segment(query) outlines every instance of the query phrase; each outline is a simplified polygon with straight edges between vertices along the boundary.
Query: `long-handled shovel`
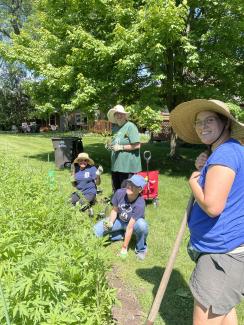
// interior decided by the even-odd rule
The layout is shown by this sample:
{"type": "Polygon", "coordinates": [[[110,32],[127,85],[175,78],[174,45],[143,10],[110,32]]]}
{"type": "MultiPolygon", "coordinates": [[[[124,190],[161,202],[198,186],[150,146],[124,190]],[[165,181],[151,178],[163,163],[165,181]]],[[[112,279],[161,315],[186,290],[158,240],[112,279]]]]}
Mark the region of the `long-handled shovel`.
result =
{"type": "Polygon", "coordinates": [[[147,198],[149,201],[150,187],[149,172],[149,162],[151,158],[151,152],[149,151],[144,151],[144,159],[146,160],[147,174],[147,198]]]}
{"type": "Polygon", "coordinates": [[[172,252],[170,256],[164,273],[161,280],[158,290],[147,319],[145,325],[153,325],[157,315],[159,309],[166,290],[167,286],[176,258],[181,242],[183,238],[186,227],[188,217],[190,214],[194,199],[194,198],[192,194],[189,200],[181,223],[180,228],[175,241],[172,252]]]}

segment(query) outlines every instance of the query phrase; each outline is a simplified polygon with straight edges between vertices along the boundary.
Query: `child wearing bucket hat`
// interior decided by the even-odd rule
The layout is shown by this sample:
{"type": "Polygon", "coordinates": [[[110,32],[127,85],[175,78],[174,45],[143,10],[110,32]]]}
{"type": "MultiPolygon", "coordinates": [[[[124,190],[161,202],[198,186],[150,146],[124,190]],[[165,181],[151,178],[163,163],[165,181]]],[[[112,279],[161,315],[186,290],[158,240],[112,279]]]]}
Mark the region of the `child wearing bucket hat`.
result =
{"type": "Polygon", "coordinates": [[[197,158],[196,163],[197,170],[193,172],[189,180],[189,184],[195,199],[193,206],[188,219],[188,224],[190,232],[190,240],[188,246],[189,257],[194,258],[196,265],[190,280],[190,287],[195,301],[194,305],[193,324],[238,325],[235,307],[241,300],[244,295],[244,283],[243,279],[244,269],[244,148],[238,140],[244,139],[244,125],[238,121],[231,115],[228,105],[218,100],[195,99],[178,105],[170,114],[170,121],[173,129],[182,140],[191,143],[204,143],[211,149],[210,156],[203,153],[197,158]]]}
{"type": "Polygon", "coordinates": [[[122,258],[126,258],[128,252],[128,248],[133,232],[136,237],[136,246],[135,250],[137,258],[141,260],[145,258],[147,251],[146,239],[148,234],[148,226],[145,220],[145,202],[141,194],[142,191],[146,184],[145,178],[140,175],[134,175],[126,181],[126,187],[116,191],[112,199],[113,208],[109,216],[104,219],[99,221],[94,227],[95,236],[100,237],[109,234],[111,241],[124,240],[119,254],[122,258]]]}
{"type": "Polygon", "coordinates": [[[130,121],[128,121],[129,113],[125,111],[124,107],[121,105],[117,105],[110,109],[107,115],[110,122],[113,123],[111,149],[111,160],[112,182],[114,192],[121,187],[123,181],[127,179],[132,176],[132,175],[141,171],[140,144],[140,136],[137,128],[135,124],[130,121]]]}
{"type": "Polygon", "coordinates": [[[94,161],[90,158],[88,154],[84,152],[78,154],[77,158],[73,161],[74,167],[74,171],[71,177],[71,181],[78,191],[72,193],[71,198],[71,203],[75,206],[78,202],[81,206],[81,210],[83,211],[88,208],[87,204],[94,203],[97,192],[97,187],[100,183],[100,175],[102,174],[103,170],[102,166],[99,166],[98,169],[94,166],[94,161]]]}

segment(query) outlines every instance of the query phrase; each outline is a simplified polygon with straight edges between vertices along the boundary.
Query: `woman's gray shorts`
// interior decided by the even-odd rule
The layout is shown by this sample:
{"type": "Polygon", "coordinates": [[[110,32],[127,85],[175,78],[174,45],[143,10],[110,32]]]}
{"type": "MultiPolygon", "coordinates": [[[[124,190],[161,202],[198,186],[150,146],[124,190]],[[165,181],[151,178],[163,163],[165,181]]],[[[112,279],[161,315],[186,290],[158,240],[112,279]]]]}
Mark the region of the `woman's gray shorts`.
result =
{"type": "Polygon", "coordinates": [[[244,296],[244,263],[243,259],[239,260],[232,255],[222,254],[205,254],[201,255],[191,276],[190,283],[190,289],[196,301],[197,301],[207,309],[211,307],[212,313],[219,315],[227,314],[233,307],[239,303],[244,296]]]}

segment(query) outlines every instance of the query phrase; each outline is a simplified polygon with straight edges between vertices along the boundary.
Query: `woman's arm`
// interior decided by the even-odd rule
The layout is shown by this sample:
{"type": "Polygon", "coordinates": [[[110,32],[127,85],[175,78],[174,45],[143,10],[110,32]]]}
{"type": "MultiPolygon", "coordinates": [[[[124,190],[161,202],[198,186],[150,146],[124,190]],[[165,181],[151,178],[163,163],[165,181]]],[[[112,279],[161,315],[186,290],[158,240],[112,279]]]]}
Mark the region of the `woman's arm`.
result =
{"type": "Polygon", "coordinates": [[[113,224],[115,221],[117,217],[118,212],[118,208],[114,206],[113,207],[110,214],[109,219],[109,221],[113,224]]]}
{"type": "Polygon", "coordinates": [[[104,230],[109,231],[113,228],[113,225],[117,217],[118,212],[118,208],[114,206],[111,211],[110,214],[110,216],[105,218],[103,221],[104,226],[104,230]]]}
{"type": "Polygon", "coordinates": [[[123,145],[119,144],[114,144],[116,145],[111,146],[111,149],[116,152],[119,151],[132,151],[140,148],[141,145],[139,141],[138,143],[130,144],[123,145]]]}
{"type": "Polygon", "coordinates": [[[126,151],[134,151],[132,150],[140,149],[141,145],[141,143],[139,142],[137,143],[123,145],[123,150],[126,151]]]}
{"type": "Polygon", "coordinates": [[[200,153],[198,157],[196,158],[195,162],[195,166],[198,171],[200,171],[202,169],[206,162],[208,158],[208,155],[206,151],[201,153],[200,153]]]}
{"type": "Polygon", "coordinates": [[[203,210],[211,217],[216,217],[220,215],[224,209],[226,204],[227,199],[233,183],[235,176],[235,172],[230,168],[225,166],[219,165],[212,165],[208,170],[206,176],[205,184],[203,190],[198,183],[200,172],[198,171],[193,172],[189,180],[189,184],[196,200],[203,210]]]}
{"type": "Polygon", "coordinates": [[[127,249],[132,236],[133,232],[134,225],[136,221],[135,219],[131,218],[126,228],[126,230],[124,240],[122,247],[122,248],[127,249]]]}
{"type": "Polygon", "coordinates": [[[96,174],[95,183],[96,185],[100,185],[101,181],[101,177],[100,177],[103,172],[103,168],[100,164],[99,166],[96,170],[95,176],[96,174]]]}
{"type": "Polygon", "coordinates": [[[71,172],[70,180],[73,187],[76,187],[77,183],[76,179],[75,178],[75,171],[74,168],[71,172]]]}

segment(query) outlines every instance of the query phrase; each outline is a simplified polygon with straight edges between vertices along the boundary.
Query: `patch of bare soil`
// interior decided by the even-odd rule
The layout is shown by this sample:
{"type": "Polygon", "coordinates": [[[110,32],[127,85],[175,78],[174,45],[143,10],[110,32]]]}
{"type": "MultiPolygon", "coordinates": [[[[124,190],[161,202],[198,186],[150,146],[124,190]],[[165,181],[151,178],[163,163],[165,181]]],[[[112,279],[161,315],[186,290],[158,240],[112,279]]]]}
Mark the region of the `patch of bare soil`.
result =
{"type": "Polygon", "coordinates": [[[117,298],[121,305],[115,305],[112,310],[113,319],[117,325],[142,325],[145,321],[146,316],[144,312],[143,312],[135,295],[132,291],[121,279],[118,274],[118,270],[114,267],[108,277],[108,280],[111,287],[117,289],[117,298]]]}

